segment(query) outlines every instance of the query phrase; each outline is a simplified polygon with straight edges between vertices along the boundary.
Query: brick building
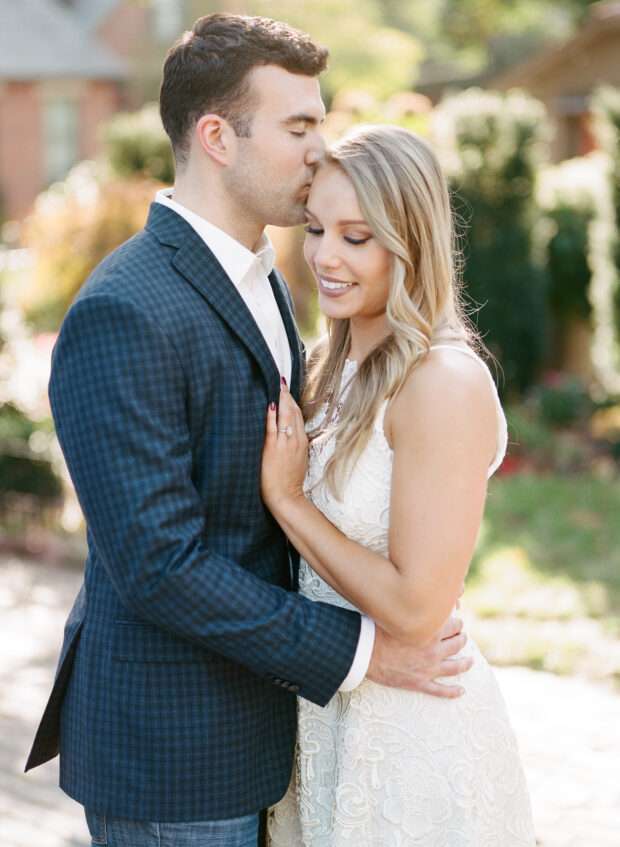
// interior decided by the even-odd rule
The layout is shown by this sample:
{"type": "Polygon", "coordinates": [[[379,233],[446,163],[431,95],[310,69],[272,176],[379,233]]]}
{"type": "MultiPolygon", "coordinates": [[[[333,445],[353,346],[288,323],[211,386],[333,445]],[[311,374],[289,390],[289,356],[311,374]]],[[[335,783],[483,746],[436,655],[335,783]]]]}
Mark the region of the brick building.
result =
{"type": "MultiPolygon", "coordinates": [[[[106,45],[93,28],[101,22],[97,14],[89,21],[79,15],[74,3],[59,0],[0,0],[0,219],[20,218],[29,212],[38,193],[52,182],[62,178],[74,162],[97,155],[99,126],[123,105],[123,84],[129,74],[127,62],[106,45]]],[[[114,3],[89,0],[89,11],[109,12],[114,3]]]]}

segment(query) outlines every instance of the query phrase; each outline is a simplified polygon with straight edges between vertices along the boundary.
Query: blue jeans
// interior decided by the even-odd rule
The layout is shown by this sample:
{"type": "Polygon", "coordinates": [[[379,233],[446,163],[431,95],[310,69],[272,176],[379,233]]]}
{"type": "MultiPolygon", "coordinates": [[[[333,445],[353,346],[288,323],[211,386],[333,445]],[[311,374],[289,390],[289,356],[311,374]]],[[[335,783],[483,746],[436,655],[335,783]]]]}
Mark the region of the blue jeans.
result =
{"type": "Polygon", "coordinates": [[[93,812],[87,809],[85,813],[93,847],[257,847],[259,820],[259,815],[255,814],[228,820],[179,823],[165,823],[135,821],[113,818],[93,812]]]}

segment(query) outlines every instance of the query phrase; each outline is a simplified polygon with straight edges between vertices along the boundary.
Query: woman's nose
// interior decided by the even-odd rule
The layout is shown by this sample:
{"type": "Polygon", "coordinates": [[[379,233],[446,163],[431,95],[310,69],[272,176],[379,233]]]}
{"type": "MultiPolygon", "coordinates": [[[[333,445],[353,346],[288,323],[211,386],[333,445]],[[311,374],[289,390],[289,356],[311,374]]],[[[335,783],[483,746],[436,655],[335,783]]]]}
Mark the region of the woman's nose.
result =
{"type": "Polygon", "coordinates": [[[323,236],[315,254],[314,260],[317,268],[331,269],[338,266],[341,263],[332,240],[323,236]]]}

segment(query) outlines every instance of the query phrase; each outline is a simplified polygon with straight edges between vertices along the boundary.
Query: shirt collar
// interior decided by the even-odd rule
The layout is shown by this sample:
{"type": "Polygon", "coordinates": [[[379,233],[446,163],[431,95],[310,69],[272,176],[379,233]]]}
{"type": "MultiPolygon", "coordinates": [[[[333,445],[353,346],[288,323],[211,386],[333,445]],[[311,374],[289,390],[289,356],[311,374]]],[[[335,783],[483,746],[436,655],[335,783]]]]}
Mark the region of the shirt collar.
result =
{"type": "Polygon", "coordinates": [[[272,244],[266,233],[262,234],[255,253],[251,251],[227,233],[172,199],[173,188],[165,188],[157,192],[155,201],[173,210],[188,222],[210,249],[235,286],[239,288],[251,270],[257,266],[268,276],[273,270],[275,259],[275,252],[272,244]]]}

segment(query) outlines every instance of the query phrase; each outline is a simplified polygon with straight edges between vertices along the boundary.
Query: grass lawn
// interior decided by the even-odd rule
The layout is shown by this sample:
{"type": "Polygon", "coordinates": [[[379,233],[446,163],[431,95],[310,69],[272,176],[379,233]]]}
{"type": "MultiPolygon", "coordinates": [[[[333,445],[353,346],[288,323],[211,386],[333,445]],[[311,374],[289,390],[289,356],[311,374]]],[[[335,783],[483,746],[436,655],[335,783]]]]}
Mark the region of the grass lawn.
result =
{"type": "Polygon", "coordinates": [[[490,485],[485,518],[463,601],[464,610],[473,612],[470,630],[489,659],[500,664],[523,664],[560,673],[581,673],[620,682],[620,480],[604,480],[586,476],[549,476],[517,475],[495,478],[490,485]]]}

